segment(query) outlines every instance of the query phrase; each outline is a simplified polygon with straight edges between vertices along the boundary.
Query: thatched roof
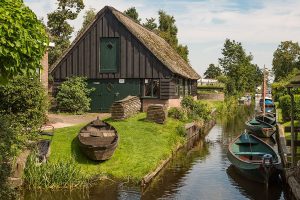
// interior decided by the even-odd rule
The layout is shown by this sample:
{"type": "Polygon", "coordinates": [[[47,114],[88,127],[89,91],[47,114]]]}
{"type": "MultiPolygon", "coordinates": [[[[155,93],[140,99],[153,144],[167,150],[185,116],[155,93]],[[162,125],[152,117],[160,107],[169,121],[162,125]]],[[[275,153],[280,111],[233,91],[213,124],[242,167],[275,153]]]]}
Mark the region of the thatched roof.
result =
{"type": "Polygon", "coordinates": [[[70,50],[78,41],[82,35],[84,35],[87,30],[93,25],[103,11],[110,11],[117,19],[121,23],[147,48],[171,71],[176,74],[190,79],[198,79],[201,77],[197,73],[178,53],[162,38],[155,33],[147,29],[134,21],[121,12],[112,7],[106,6],[97,14],[91,25],[87,28],[85,32],[76,38],[69,48],[58,61],[51,66],[50,73],[55,68],[70,50]]]}

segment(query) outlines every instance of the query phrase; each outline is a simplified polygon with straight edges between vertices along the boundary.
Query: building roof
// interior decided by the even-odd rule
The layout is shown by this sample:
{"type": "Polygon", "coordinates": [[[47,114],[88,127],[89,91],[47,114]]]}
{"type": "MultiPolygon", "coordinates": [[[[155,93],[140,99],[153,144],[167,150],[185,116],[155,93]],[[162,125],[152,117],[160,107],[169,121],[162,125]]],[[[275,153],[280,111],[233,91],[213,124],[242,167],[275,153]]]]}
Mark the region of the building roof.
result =
{"type": "Polygon", "coordinates": [[[112,7],[106,6],[98,12],[93,21],[85,31],[74,40],[70,46],[65,52],[50,68],[49,72],[51,73],[67,54],[83,35],[88,31],[101,15],[104,12],[109,11],[115,16],[117,20],[127,28],[142,44],[157,57],[157,59],[161,61],[168,69],[174,73],[187,78],[192,79],[198,79],[201,77],[197,73],[173,48],[162,38],[155,33],[149,30],[136,22],[121,12],[112,7]]]}

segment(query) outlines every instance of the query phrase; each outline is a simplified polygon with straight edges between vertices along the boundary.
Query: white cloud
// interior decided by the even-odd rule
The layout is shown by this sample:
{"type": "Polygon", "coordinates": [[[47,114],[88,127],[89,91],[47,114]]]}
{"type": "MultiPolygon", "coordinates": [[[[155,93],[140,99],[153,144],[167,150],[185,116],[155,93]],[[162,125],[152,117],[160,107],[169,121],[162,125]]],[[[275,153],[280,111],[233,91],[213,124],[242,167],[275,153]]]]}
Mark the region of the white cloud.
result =
{"type": "MultiPolygon", "coordinates": [[[[281,0],[255,1],[233,1],[227,0],[187,1],[179,0],[175,1],[165,0],[155,0],[151,1],[141,0],[113,0],[85,0],[86,9],[91,8],[99,10],[106,5],[110,5],[121,11],[122,11],[134,5],[139,12],[141,18],[157,17],[157,11],[162,8],[175,17],[178,28],[179,41],[189,46],[191,63],[198,72],[203,73],[209,63],[217,63],[217,59],[221,56],[221,49],[226,38],[234,39],[242,43],[247,52],[251,52],[254,56],[254,62],[258,64],[262,67],[264,63],[271,68],[273,52],[281,41],[288,40],[299,41],[300,29],[300,1],[295,0],[279,1],[281,0]]],[[[41,1],[37,0],[25,0],[25,3],[40,17],[46,18],[46,14],[54,10],[56,6],[56,0],[41,1]]],[[[82,11],[76,20],[71,22],[76,31],[81,27],[84,11],[82,11]]]]}

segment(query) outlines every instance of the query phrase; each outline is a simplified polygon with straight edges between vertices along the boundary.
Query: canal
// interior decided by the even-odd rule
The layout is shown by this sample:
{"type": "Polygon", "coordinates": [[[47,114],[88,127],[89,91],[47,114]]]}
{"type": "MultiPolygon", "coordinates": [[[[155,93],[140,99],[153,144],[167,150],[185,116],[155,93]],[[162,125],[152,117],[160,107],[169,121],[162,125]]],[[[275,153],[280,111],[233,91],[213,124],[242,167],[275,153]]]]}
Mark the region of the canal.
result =
{"type": "Polygon", "coordinates": [[[31,200],[35,199],[52,200],[60,199],[67,200],[71,199],[76,200],[91,199],[112,200],[116,199],[123,200],[131,200],[140,199],[145,200],[164,199],[162,200],[173,199],[193,200],[197,199],[210,200],[218,199],[231,200],[235,199],[239,200],[244,199],[259,199],[263,200],[268,199],[273,200],[286,199],[280,182],[275,182],[271,184],[267,191],[264,184],[251,181],[241,176],[228,160],[226,155],[227,151],[228,143],[244,130],[244,122],[254,113],[254,108],[246,106],[240,106],[236,113],[218,120],[217,124],[212,128],[206,137],[194,144],[192,148],[186,148],[179,151],[177,155],[151,184],[144,190],[125,182],[121,183],[111,180],[107,180],[85,191],[78,190],[68,191],[43,192],[33,191],[25,192],[25,200],[31,200]]]}

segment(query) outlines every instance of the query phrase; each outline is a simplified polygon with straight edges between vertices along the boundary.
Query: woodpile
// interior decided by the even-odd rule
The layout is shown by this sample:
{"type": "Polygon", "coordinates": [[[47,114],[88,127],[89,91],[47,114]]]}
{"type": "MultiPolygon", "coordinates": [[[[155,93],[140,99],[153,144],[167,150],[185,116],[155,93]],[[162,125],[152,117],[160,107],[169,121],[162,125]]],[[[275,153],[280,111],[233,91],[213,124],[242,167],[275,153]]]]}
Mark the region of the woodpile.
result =
{"type": "Polygon", "coordinates": [[[166,120],[167,113],[166,108],[164,105],[158,104],[152,104],[148,106],[147,113],[147,119],[148,121],[152,121],[161,124],[163,124],[166,120]]]}
{"type": "Polygon", "coordinates": [[[127,97],[121,100],[117,101],[113,103],[110,109],[112,119],[115,120],[122,120],[134,115],[135,114],[137,114],[141,109],[141,102],[138,96],[128,96],[127,97]]]}

